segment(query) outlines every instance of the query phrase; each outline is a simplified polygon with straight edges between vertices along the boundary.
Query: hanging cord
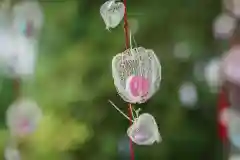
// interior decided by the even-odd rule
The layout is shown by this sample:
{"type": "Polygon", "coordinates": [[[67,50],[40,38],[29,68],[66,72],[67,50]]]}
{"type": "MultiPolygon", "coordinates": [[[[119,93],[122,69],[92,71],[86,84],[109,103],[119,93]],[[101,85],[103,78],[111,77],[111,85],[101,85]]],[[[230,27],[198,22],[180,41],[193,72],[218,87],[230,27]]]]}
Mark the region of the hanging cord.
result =
{"type": "MultiPolygon", "coordinates": [[[[126,49],[130,48],[129,47],[129,42],[128,27],[127,11],[127,0],[123,0],[124,8],[124,25],[125,37],[125,41],[126,49]]],[[[129,144],[130,150],[130,156],[131,160],[134,160],[134,156],[133,143],[131,139],[130,140],[129,144]]],[[[132,110],[132,106],[129,102],[128,106],[128,110],[130,119],[129,122],[130,120],[130,125],[132,125],[132,116],[133,118],[132,110]]]]}
{"type": "Polygon", "coordinates": [[[229,147],[228,145],[227,130],[227,126],[226,126],[221,123],[220,116],[222,115],[222,111],[227,108],[229,107],[228,97],[226,93],[226,90],[222,89],[219,94],[218,101],[218,109],[217,107],[218,117],[217,115],[218,119],[218,131],[220,138],[222,142],[223,148],[223,159],[227,159],[228,157],[228,151],[229,147]]]}

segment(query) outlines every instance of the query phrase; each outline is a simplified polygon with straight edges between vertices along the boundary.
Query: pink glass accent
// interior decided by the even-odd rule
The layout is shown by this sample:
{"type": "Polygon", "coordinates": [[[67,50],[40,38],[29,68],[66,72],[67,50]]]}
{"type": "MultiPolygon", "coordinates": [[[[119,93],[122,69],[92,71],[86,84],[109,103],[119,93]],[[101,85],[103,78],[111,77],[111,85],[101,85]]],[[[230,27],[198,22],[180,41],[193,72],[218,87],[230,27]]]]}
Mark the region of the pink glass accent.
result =
{"type": "Polygon", "coordinates": [[[25,119],[24,119],[20,122],[19,127],[19,131],[24,133],[29,132],[30,132],[30,124],[29,120],[25,119]]]}
{"type": "Polygon", "coordinates": [[[134,137],[135,139],[140,141],[146,139],[146,136],[142,135],[144,134],[136,133],[136,135],[134,135],[134,137]]]}
{"type": "Polygon", "coordinates": [[[131,80],[130,81],[130,90],[131,94],[135,97],[142,96],[144,96],[148,93],[149,89],[149,81],[145,78],[141,76],[133,76],[131,80]]]}

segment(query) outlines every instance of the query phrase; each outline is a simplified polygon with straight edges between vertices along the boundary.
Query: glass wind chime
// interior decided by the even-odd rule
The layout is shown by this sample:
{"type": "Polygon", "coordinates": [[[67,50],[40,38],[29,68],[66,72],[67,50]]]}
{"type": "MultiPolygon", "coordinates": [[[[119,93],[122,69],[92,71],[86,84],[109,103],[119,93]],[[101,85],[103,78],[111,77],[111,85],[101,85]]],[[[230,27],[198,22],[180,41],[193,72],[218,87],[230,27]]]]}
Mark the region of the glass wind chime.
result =
{"type": "Polygon", "coordinates": [[[102,5],[100,9],[100,13],[106,25],[106,29],[109,30],[116,27],[121,23],[122,19],[124,19],[124,24],[126,43],[126,50],[114,56],[112,60],[112,74],[115,86],[121,98],[125,101],[129,103],[130,116],[128,116],[116,106],[113,102],[109,101],[124,117],[130,120],[131,125],[126,132],[130,139],[130,143],[132,141],[138,145],[151,145],[155,142],[160,142],[161,138],[155,118],[151,114],[147,113],[139,113],[140,109],[135,110],[130,104],[140,104],[145,102],[148,100],[156,93],[160,86],[161,76],[161,66],[159,61],[153,50],[138,46],[132,47],[132,39],[134,39],[130,30],[130,35],[128,38],[128,25],[126,9],[126,0],[124,3],[114,0],[109,0],[102,5]],[[130,41],[130,45],[129,47],[128,41],[130,41]]]}
{"type": "Polygon", "coordinates": [[[0,50],[0,69],[3,74],[3,76],[8,77],[13,79],[14,83],[15,100],[9,107],[6,112],[6,121],[8,129],[10,133],[9,140],[6,146],[4,155],[6,160],[17,160],[21,159],[20,152],[18,148],[19,142],[21,139],[26,137],[33,133],[36,129],[40,121],[42,116],[42,112],[35,101],[28,97],[21,94],[21,82],[27,82],[33,78],[35,67],[37,55],[37,46],[38,36],[42,27],[43,23],[43,15],[40,5],[35,1],[21,1],[13,6],[11,5],[10,0],[7,0],[1,3],[0,14],[0,41],[1,45],[0,50]]]}
{"type": "Polygon", "coordinates": [[[240,13],[240,1],[236,0],[223,0],[223,12],[216,19],[214,25],[214,34],[217,39],[221,39],[229,41],[229,46],[230,48],[227,52],[223,54],[220,69],[220,73],[222,84],[222,89],[219,96],[218,112],[219,118],[219,131],[222,142],[225,155],[224,154],[224,159],[234,160],[235,159],[240,159],[240,106],[240,102],[239,98],[240,94],[240,36],[240,27],[239,23],[240,13]]]}

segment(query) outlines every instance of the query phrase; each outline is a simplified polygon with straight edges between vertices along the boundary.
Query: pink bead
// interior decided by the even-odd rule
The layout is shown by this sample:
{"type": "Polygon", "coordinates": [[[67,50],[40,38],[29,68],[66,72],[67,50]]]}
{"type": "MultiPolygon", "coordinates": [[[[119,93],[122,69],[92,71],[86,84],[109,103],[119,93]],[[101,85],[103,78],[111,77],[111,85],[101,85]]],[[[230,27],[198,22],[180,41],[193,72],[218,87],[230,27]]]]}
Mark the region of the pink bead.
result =
{"type": "Polygon", "coordinates": [[[141,96],[145,96],[148,93],[149,89],[149,81],[145,78],[141,76],[133,76],[130,81],[129,84],[130,93],[135,97],[141,96]]]}

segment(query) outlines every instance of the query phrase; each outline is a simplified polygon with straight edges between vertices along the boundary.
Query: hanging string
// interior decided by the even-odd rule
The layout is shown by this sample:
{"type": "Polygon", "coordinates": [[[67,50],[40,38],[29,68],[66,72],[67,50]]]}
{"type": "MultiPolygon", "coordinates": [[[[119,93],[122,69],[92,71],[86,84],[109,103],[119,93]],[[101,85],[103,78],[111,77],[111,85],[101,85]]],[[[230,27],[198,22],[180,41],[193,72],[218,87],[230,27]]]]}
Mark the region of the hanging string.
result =
{"type": "MultiPolygon", "coordinates": [[[[129,47],[129,41],[128,30],[128,26],[127,11],[127,0],[123,0],[124,6],[125,6],[124,9],[124,25],[125,37],[125,41],[126,49],[130,48],[129,47]]],[[[131,139],[130,140],[129,144],[130,150],[130,156],[131,160],[134,160],[134,156],[133,143],[131,139]]],[[[133,117],[132,110],[132,106],[129,102],[128,109],[130,120],[130,125],[132,125],[132,115],[133,117]]]]}
{"type": "MultiPolygon", "coordinates": [[[[111,105],[120,113],[126,118],[131,121],[133,122],[134,121],[129,118],[131,117],[129,117],[124,113],[122,113],[124,112],[120,110],[112,101],[108,100],[111,105]]],[[[133,119],[134,119],[134,118],[133,117],[133,119]]]]}

